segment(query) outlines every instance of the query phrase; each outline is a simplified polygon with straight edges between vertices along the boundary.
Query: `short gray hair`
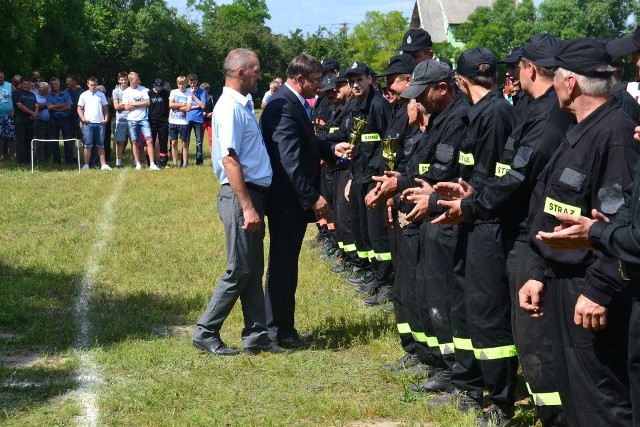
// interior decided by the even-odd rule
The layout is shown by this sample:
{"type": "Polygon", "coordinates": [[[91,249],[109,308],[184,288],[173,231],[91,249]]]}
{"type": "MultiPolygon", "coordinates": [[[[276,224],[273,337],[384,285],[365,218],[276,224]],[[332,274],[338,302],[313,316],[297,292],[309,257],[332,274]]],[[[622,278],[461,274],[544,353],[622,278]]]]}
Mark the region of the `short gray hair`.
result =
{"type": "Polygon", "coordinates": [[[257,58],[257,54],[250,50],[242,48],[238,48],[233,50],[229,52],[224,61],[223,66],[223,72],[226,77],[232,77],[237,70],[241,68],[248,68],[252,63],[253,58],[257,58]]]}
{"type": "Polygon", "coordinates": [[[615,81],[612,75],[607,77],[588,77],[562,68],[558,68],[555,73],[565,80],[570,76],[574,76],[583,95],[592,96],[601,96],[610,93],[611,89],[615,83],[615,81]]]}

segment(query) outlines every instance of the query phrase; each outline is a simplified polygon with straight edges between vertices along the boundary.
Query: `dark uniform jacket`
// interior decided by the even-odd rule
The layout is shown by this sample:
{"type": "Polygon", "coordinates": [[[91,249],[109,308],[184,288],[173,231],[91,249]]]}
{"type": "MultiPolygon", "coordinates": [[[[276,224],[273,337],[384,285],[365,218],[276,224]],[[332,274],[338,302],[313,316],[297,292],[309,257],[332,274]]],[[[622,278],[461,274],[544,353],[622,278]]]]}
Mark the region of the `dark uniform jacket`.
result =
{"type": "Polygon", "coordinates": [[[350,164],[353,177],[353,182],[357,184],[366,184],[372,182],[372,176],[378,176],[382,175],[385,169],[382,154],[382,147],[381,140],[387,127],[391,114],[391,104],[380,95],[375,93],[371,87],[368,94],[361,102],[356,101],[356,105],[352,112],[352,117],[365,119],[367,123],[360,137],[354,146],[350,164]]]}
{"type": "Polygon", "coordinates": [[[465,139],[461,145],[458,160],[460,171],[460,176],[466,181],[478,192],[495,176],[496,165],[501,156],[508,138],[516,126],[519,119],[518,113],[504,98],[499,88],[488,93],[471,107],[465,120],[468,125],[465,139]]]}
{"type": "Polygon", "coordinates": [[[615,84],[611,90],[612,96],[620,101],[620,106],[637,124],[640,120],[640,104],[627,90],[627,82],[623,83],[619,83],[615,84]]]}
{"type": "MultiPolygon", "coordinates": [[[[409,187],[416,187],[415,178],[420,177],[432,185],[439,182],[456,180],[459,175],[459,171],[457,159],[459,146],[464,139],[466,134],[467,126],[464,120],[470,108],[467,98],[459,92],[450,105],[440,113],[432,114],[428,125],[419,142],[415,144],[414,149],[408,161],[406,170],[398,179],[397,185],[400,193],[409,187]]],[[[431,203],[430,199],[430,210],[433,215],[438,208],[435,202],[431,203]]],[[[405,210],[410,211],[413,205],[408,205],[405,210]]]]}
{"type": "Polygon", "coordinates": [[[507,140],[492,177],[482,191],[475,191],[471,198],[462,200],[461,209],[465,217],[465,221],[488,220],[500,217],[503,223],[508,222],[520,225],[521,240],[526,241],[526,222],[531,194],[537,182],[538,176],[557,148],[574,119],[572,115],[560,110],[557,95],[552,85],[543,95],[530,101],[528,115],[521,120],[507,140]]]}
{"type": "Polygon", "coordinates": [[[571,127],[550,161],[541,173],[533,194],[530,206],[530,232],[529,243],[536,255],[532,261],[529,278],[544,282],[546,276],[566,278],[578,277],[585,278],[585,285],[581,294],[602,306],[607,306],[614,294],[626,288],[619,273],[617,259],[603,252],[584,249],[562,250],[553,249],[534,238],[538,230],[551,231],[561,223],[554,216],[560,212],[579,215],[591,216],[591,210],[595,209],[615,219],[615,214],[624,202],[624,188],[631,183],[633,165],[638,161],[638,143],[633,141],[634,122],[619,106],[616,98],[611,98],[579,123],[571,127]]]}
{"type": "Polygon", "coordinates": [[[407,109],[408,102],[398,101],[393,105],[391,119],[384,134],[384,139],[395,138],[398,140],[398,144],[395,155],[395,159],[393,163],[393,170],[401,172],[405,170],[407,161],[413,149],[414,145],[421,136],[421,132],[419,126],[410,126],[407,109]]]}
{"type": "Polygon", "coordinates": [[[335,162],[331,144],[317,139],[311,122],[304,107],[296,96],[287,86],[283,86],[279,91],[274,94],[261,115],[260,124],[264,141],[269,155],[273,172],[273,179],[266,202],[266,215],[293,222],[316,222],[315,216],[311,207],[320,197],[320,158],[335,162]]]}
{"type": "MultiPolygon", "coordinates": [[[[640,161],[633,167],[633,181],[627,188],[625,192],[625,203],[618,211],[614,220],[610,222],[598,221],[593,224],[589,232],[589,238],[594,248],[616,257],[620,259],[621,273],[636,284],[640,283],[640,161]]],[[[639,290],[634,288],[637,296],[639,290]]]]}

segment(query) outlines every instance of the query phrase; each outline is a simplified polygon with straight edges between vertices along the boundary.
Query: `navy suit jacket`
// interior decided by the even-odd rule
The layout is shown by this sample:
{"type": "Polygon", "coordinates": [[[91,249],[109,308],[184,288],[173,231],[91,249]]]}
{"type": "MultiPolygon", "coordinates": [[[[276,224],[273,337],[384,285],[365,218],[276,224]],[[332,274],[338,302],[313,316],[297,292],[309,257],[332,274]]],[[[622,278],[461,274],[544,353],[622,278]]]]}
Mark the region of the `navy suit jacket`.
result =
{"type": "Polygon", "coordinates": [[[293,222],[316,222],[312,206],[320,197],[320,158],[335,162],[331,143],[320,141],[315,136],[314,129],[305,109],[296,96],[287,86],[283,85],[272,97],[261,115],[260,124],[264,141],[269,155],[273,173],[273,179],[266,202],[266,216],[293,222]]]}

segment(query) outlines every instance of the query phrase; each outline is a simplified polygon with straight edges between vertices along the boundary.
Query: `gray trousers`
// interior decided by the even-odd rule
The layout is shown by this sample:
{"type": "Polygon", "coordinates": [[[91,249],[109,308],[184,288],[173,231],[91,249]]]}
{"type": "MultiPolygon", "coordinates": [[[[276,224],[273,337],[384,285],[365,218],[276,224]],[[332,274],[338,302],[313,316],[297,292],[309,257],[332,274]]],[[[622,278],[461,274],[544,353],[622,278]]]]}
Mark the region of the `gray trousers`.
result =
{"type": "MultiPolygon", "coordinates": [[[[229,185],[223,185],[219,193],[217,205],[219,214],[224,224],[226,241],[227,265],[225,273],[218,282],[206,310],[198,321],[193,339],[205,341],[212,338],[219,338],[222,325],[237,301],[240,297],[244,319],[244,328],[242,332],[243,348],[269,344],[265,316],[265,302],[262,281],[264,266],[263,241],[265,232],[264,221],[259,231],[251,232],[242,229],[244,219],[239,201],[229,185]]],[[[249,189],[253,204],[260,217],[264,220],[265,202],[265,194],[249,189]]]]}

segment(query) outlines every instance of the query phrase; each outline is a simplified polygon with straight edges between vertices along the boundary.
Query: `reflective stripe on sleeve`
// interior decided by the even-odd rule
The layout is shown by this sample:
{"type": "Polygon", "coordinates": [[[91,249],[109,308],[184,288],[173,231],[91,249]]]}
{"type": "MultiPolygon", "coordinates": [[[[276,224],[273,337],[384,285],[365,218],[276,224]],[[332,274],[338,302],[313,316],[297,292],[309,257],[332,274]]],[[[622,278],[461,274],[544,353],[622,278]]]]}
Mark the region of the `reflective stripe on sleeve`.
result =
{"type": "Polygon", "coordinates": [[[346,252],[356,252],[357,250],[356,245],[354,244],[350,244],[346,245],[346,243],[343,247],[343,250],[346,252]]]}
{"type": "Polygon", "coordinates": [[[439,344],[440,350],[442,354],[453,354],[455,351],[455,347],[452,341],[451,343],[449,343],[439,344]]]}
{"type": "Polygon", "coordinates": [[[397,325],[398,333],[403,334],[408,334],[412,333],[410,326],[408,323],[398,323],[397,325]]]}
{"type": "Polygon", "coordinates": [[[357,253],[358,257],[364,259],[368,259],[368,252],[366,251],[357,251],[357,253]]]}
{"type": "Polygon", "coordinates": [[[471,340],[466,338],[461,338],[453,337],[453,343],[456,349],[471,351],[474,351],[473,346],[471,340]]]}
{"type": "Polygon", "coordinates": [[[392,259],[392,257],[390,252],[386,252],[388,253],[375,253],[375,259],[378,261],[391,261],[392,259]]]}

